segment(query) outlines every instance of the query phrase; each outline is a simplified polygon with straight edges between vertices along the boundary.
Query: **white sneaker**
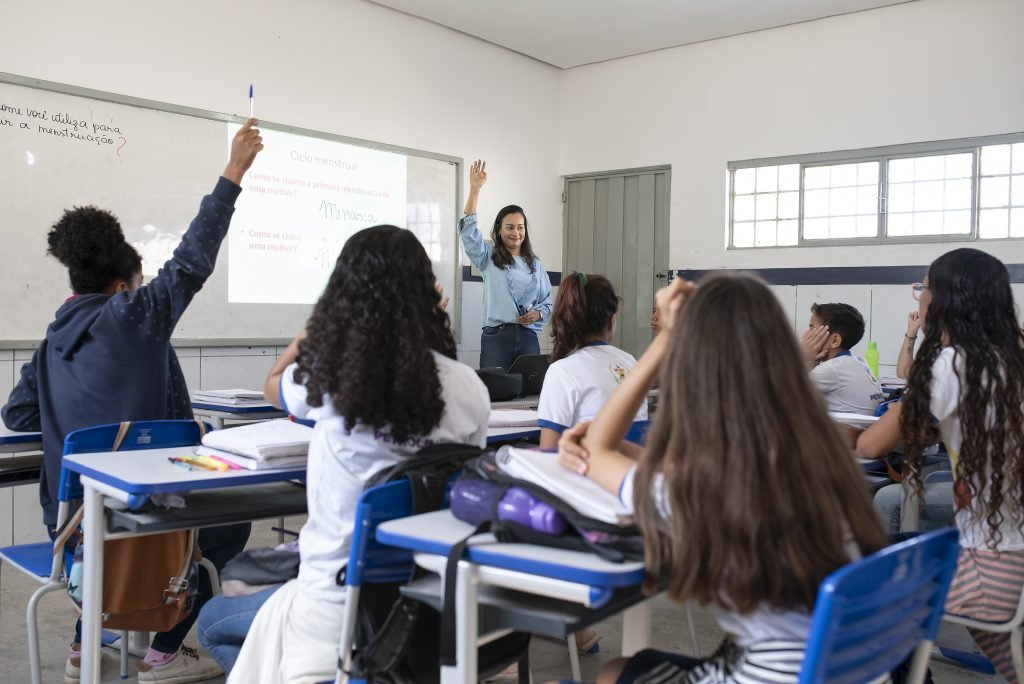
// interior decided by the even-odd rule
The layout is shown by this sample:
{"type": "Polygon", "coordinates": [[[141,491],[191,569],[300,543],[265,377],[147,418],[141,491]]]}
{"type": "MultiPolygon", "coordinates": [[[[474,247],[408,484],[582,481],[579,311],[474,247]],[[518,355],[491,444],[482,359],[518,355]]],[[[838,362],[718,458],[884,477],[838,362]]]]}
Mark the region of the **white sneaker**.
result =
{"type": "Polygon", "coordinates": [[[158,682],[162,684],[185,684],[191,682],[198,682],[222,676],[223,671],[212,659],[200,656],[194,647],[181,646],[175,658],[164,665],[152,666],[144,661],[139,664],[138,682],[158,682]]]}
{"type": "MultiPolygon", "coordinates": [[[[73,684],[80,681],[80,674],[81,660],[80,655],[75,655],[73,656],[69,654],[65,667],[65,684],[73,684]]],[[[80,644],[75,643],[72,647],[77,647],[80,651],[80,644]]]]}

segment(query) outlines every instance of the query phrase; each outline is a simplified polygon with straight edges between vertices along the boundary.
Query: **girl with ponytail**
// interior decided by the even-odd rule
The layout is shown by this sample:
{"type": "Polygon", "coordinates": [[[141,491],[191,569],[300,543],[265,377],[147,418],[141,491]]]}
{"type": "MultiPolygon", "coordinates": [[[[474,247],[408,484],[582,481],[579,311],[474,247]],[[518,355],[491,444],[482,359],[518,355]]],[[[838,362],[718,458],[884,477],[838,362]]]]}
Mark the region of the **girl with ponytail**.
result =
{"type": "MultiPolygon", "coordinates": [[[[611,282],[603,275],[576,272],[561,282],[551,321],[551,334],[553,341],[552,363],[545,376],[538,411],[542,448],[555,448],[562,431],[582,421],[589,420],[595,416],[610,394],[636,363],[636,359],[628,353],[611,345],[616,326],[619,298],[611,282]]],[[[636,415],[636,420],[647,420],[647,407],[645,401],[636,415]]]]}

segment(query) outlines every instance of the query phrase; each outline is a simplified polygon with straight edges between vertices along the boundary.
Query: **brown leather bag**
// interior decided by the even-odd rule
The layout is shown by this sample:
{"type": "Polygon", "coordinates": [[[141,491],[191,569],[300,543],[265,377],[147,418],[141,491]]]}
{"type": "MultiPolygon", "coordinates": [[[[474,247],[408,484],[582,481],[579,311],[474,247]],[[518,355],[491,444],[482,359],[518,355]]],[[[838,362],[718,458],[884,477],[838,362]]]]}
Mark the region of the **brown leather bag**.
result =
{"type": "MultiPolygon", "coordinates": [[[[150,631],[159,632],[170,630],[190,614],[198,588],[198,562],[201,558],[195,529],[106,541],[104,547],[102,627],[117,630],[150,631]]],[[[85,511],[80,506],[59,532],[54,544],[55,555],[63,550],[65,541],[77,532],[85,511]]],[[[117,452],[131,427],[132,422],[122,422],[112,449],[117,452]]],[[[201,437],[206,427],[197,420],[201,437]]]]}

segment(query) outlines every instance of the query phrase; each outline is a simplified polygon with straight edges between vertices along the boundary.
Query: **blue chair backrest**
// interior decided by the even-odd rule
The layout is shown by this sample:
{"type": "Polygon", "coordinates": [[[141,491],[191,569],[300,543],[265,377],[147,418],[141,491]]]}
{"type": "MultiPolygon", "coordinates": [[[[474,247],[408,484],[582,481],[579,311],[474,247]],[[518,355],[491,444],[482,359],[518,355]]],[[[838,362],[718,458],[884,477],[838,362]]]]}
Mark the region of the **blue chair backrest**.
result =
{"type": "MultiPolygon", "coordinates": [[[[135,421],[122,442],[120,451],[187,446],[198,444],[200,440],[198,425],[194,420],[154,420],[152,421],[135,421]]],[[[112,449],[120,424],[111,424],[78,429],[67,434],[64,444],[63,455],[86,453],[104,452],[112,449]]],[[[83,491],[77,474],[63,469],[59,491],[59,500],[64,501],[83,497],[83,491]]],[[[205,424],[208,432],[213,429],[209,424],[205,424]]]]}
{"type": "Polygon", "coordinates": [[[624,440],[637,444],[642,445],[646,444],[647,435],[653,422],[650,420],[643,420],[639,421],[634,421],[626,435],[624,440]]]}
{"type": "Polygon", "coordinates": [[[383,545],[376,541],[376,529],[381,523],[411,515],[413,506],[411,490],[408,480],[404,479],[379,485],[364,491],[357,504],[356,517],[347,567],[345,572],[346,584],[360,587],[364,581],[371,583],[394,582],[408,580],[413,567],[413,555],[411,551],[383,545]]]}
{"type": "Polygon", "coordinates": [[[800,684],[822,683],[851,684],[869,681],[894,669],[913,652],[921,640],[934,640],[940,625],[947,592],[955,571],[958,553],[958,532],[954,527],[921,535],[882,550],[860,561],[847,565],[828,576],[819,587],[805,656],[799,680],[800,684]]]}

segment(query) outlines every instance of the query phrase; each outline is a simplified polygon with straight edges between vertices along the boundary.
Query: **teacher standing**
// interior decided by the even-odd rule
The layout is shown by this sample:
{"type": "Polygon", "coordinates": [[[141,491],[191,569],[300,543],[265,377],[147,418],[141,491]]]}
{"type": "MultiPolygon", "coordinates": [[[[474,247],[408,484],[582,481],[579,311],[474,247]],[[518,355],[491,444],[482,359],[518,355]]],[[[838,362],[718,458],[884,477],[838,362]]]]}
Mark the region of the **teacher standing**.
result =
{"type": "Polygon", "coordinates": [[[468,259],[481,272],[484,286],[483,321],[481,344],[480,367],[501,367],[507,371],[518,356],[540,354],[538,335],[551,313],[551,284],[543,264],[533,253],[529,237],[527,218],[521,206],[509,205],[499,211],[493,225],[490,244],[485,241],[478,226],[476,210],[479,193],[487,179],[486,162],[477,160],[470,167],[470,190],[465,207],[465,214],[458,224],[458,232],[468,259]]]}

